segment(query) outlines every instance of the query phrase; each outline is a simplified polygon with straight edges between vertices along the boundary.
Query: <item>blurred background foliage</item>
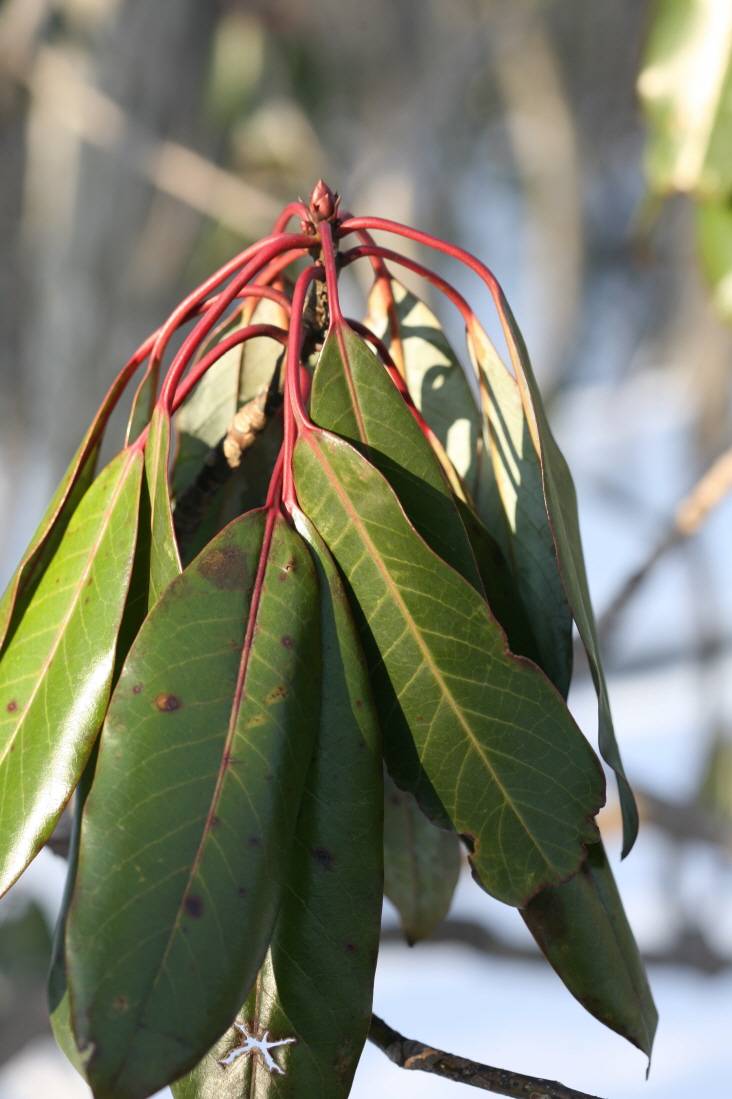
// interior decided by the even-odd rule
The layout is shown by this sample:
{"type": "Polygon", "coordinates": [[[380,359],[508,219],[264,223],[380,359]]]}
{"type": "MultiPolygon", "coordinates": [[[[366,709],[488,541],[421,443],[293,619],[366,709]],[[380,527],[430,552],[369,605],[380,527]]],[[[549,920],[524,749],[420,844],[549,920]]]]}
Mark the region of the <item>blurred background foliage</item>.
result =
{"type": "MultiPolygon", "coordinates": [[[[658,967],[726,975],[732,961],[730,854],[732,847],[730,507],[723,499],[732,479],[730,456],[732,315],[732,4],[727,0],[459,0],[318,0],[4,0],[0,5],[0,502],[0,584],[4,585],[62,469],[116,368],[191,286],[244,243],[267,232],[280,206],[324,177],[343,194],[349,209],[410,221],[481,254],[501,278],[523,326],[557,430],[577,477],[591,580],[600,616],[621,742],[639,791],[645,827],[634,877],[620,878],[642,945],[658,967]]],[[[42,977],[63,867],[45,852],[17,898],[0,906],[0,1061],[45,1033],[42,977]]],[[[493,908],[480,920],[459,910],[444,922],[435,938],[499,958],[537,959],[528,941],[510,937],[493,908]]],[[[581,720],[591,713],[587,672],[578,656],[578,686],[572,698],[581,720]]],[[[0,1076],[0,1099],[22,1094],[8,1076],[0,1076]]],[[[611,805],[604,822],[616,850],[617,813],[611,805]]],[[[386,914],[385,940],[398,938],[396,923],[386,914]]]]}

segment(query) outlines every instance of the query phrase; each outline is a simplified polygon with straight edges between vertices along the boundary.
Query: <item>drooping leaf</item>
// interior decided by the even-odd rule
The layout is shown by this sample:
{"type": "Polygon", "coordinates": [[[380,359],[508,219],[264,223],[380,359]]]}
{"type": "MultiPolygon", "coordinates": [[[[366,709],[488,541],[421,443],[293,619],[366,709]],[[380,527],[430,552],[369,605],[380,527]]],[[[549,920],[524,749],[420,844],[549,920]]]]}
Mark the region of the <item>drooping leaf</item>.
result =
{"type": "Polygon", "coordinates": [[[410,946],[428,937],[448,913],[459,875],[461,862],[460,842],[456,833],[436,827],[421,811],[412,795],[399,789],[385,775],[384,822],[384,893],[398,911],[403,933],[410,946]]]}
{"type": "Polygon", "coordinates": [[[340,578],[330,555],[309,521],[296,512],[296,528],[313,550],[321,583],[322,702],[316,750],[308,772],[287,881],[270,951],[249,997],[237,1017],[251,1035],[261,1038],[266,1031],[272,1041],[295,1037],[296,1041],[271,1050],[283,1074],[268,1070],[259,1054],[236,1058],[226,1067],[219,1063],[243,1042],[240,1031],[229,1029],[196,1069],[172,1088],[175,1099],[299,1099],[304,1096],[332,1099],[346,1099],[370,1023],[373,978],[378,948],[382,894],[382,770],[380,740],[365,665],[340,578]]]}
{"type": "Polygon", "coordinates": [[[590,1013],[642,1050],[650,1058],[657,1021],[657,1013],[643,964],[618,891],[602,842],[590,846],[587,858],[577,874],[565,883],[541,891],[522,911],[523,918],[542,950],[569,990],[590,1013]]]}
{"type": "Polygon", "coordinates": [[[311,414],[315,422],[354,443],[391,484],[415,528],[433,549],[482,593],[482,581],[455,501],[431,447],[382,364],[365,343],[350,329],[329,332],[312,381],[311,414]]]}
{"type": "Polygon", "coordinates": [[[116,641],[130,578],[136,537],[143,456],[127,449],[111,462],[90,487],[76,509],[40,579],[0,661],[0,893],[8,889],[47,840],[78,781],[100,726],[109,696],[116,641]]]}
{"type": "Polygon", "coordinates": [[[171,417],[158,405],[153,414],[145,448],[145,475],[150,508],[150,527],[151,533],[149,571],[149,607],[153,606],[170,583],[182,570],[173,527],[170,493],[169,470],[171,417]]]}
{"type": "Polygon", "coordinates": [[[706,196],[728,194],[732,188],[732,148],[729,137],[732,114],[732,5],[706,0],[658,0],[638,84],[638,88],[648,123],[646,170],[652,190],[660,193],[697,191],[706,196]]]}
{"type": "Polygon", "coordinates": [[[125,368],[113,382],[62,479],[0,602],[0,654],[9,639],[9,632],[21,618],[33,590],[48,563],[53,557],[66,528],[79,502],[93,480],[103,434],[110,416],[126,387],[133,372],[125,368]]]}
{"type": "Polygon", "coordinates": [[[576,870],[584,854],[584,844],[598,838],[592,818],[604,799],[604,782],[598,763],[558,693],[535,666],[507,652],[503,633],[478,593],[428,548],[408,522],[392,490],[377,471],[345,441],[314,428],[298,440],[293,457],[298,498],[344,572],[363,618],[389,770],[399,786],[414,793],[424,811],[440,824],[462,833],[472,848],[471,861],[476,879],[487,891],[510,904],[523,904],[544,885],[558,882],[576,870]]]}
{"type": "Polygon", "coordinates": [[[66,955],[75,1036],[97,1099],[141,1099],[193,1067],[228,1026],[253,983],[268,945],[287,872],[290,847],[318,719],[319,643],[316,576],[307,548],[281,517],[257,511],[232,522],[164,592],[141,628],[121,673],[104,727],[94,783],[83,814],[78,871],[66,930],[66,955]]]}
{"type": "MultiPolygon", "coordinates": [[[[563,584],[588,660],[598,699],[598,736],[601,755],[615,772],[623,821],[623,855],[627,855],[634,843],[638,829],[638,811],[632,791],[626,777],[615,734],[585,567],[579,523],[576,492],[570,470],[550,428],[526,346],[509,305],[499,287],[497,303],[512,365],[518,384],[529,437],[540,460],[545,501],[563,584]]],[[[481,354],[480,332],[477,326],[469,338],[477,357],[481,354]]],[[[504,406],[496,393],[496,402],[499,414],[504,406]]],[[[522,454],[529,449],[525,444],[522,454]]]]}
{"type": "Polygon", "coordinates": [[[84,1075],[84,1067],[76,1043],[71,1022],[71,1013],[66,969],[65,946],[65,935],[68,910],[73,892],[78,862],[80,828],[82,811],[90,789],[96,764],[97,752],[95,748],[81,778],[75,796],[74,813],[67,865],[67,873],[63,897],[54,935],[51,964],[48,976],[48,1002],[50,1023],[56,1043],[79,1074],[84,1075]]]}
{"type": "MultiPolygon", "coordinates": [[[[449,343],[437,318],[427,305],[393,277],[390,281],[395,302],[407,385],[417,407],[440,441],[473,500],[479,497],[482,479],[493,476],[490,466],[486,461],[481,443],[481,415],[460,361],[449,343]]],[[[391,349],[392,341],[383,282],[378,280],[369,295],[367,325],[391,349]]]]}
{"type": "Polygon", "coordinates": [[[492,459],[494,474],[492,481],[485,480],[476,502],[480,515],[488,529],[494,532],[511,567],[536,640],[538,662],[564,697],[568,694],[572,671],[572,623],[571,614],[558,566],[553,534],[547,514],[540,463],[532,443],[518,387],[482,330],[476,327],[474,336],[469,341],[469,348],[482,375],[487,406],[485,419],[486,449],[492,459]]]}
{"type": "Polygon", "coordinates": [[[505,631],[510,650],[517,655],[525,656],[541,667],[542,663],[541,654],[534,632],[523,603],[522,594],[498,544],[468,504],[458,499],[457,506],[474,554],[488,603],[492,612],[505,631]]]}

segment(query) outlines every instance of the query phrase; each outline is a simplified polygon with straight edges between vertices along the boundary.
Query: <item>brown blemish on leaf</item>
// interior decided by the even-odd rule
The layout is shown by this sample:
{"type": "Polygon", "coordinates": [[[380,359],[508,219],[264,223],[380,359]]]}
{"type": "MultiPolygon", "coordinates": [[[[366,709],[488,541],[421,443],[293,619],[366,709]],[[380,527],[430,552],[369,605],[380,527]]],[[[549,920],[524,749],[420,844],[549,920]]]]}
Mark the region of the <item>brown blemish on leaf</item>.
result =
{"type": "Polygon", "coordinates": [[[126,1012],[129,1008],[129,1001],[127,997],[121,994],[115,997],[112,1002],[112,1007],[115,1012],[121,1014],[126,1012]]]}
{"type": "Polygon", "coordinates": [[[247,887],[240,886],[237,891],[237,895],[241,898],[247,897],[249,891],[247,887]]]}
{"type": "Polygon", "coordinates": [[[363,700],[361,699],[356,699],[355,702],[355,706],[359,709],[363,707],[363,700]]]}
{"type": "Polygon", "coordinates": [[[272,689],[265,697],[265,702],[267,705],[271,705],[283,699],[287,696],[287,689],[285,685],[279,685],[272,689]]]}
{"type": "Polygon", "coordinates": [[[295,561],[291,559],[283,566],[279,574],[278,578],[280,582],[286,581],[290,573],[295,571],[295,561]]]}
{"type": "Polygon", "coordinates": [[[357,945],[351,942],[347,942],[345,945],[345,949],[347,953],[351,954],[355,954],[357,951],[357,945]]]}
{"type": "Polygon", "coordinates": [[[154,699],[154,704],[157,709],[162,712],[172,712],[180,708],[182,704],[181,700],[177,696],[173,694],[162,692],[154,699]]]}
{"type": "Polygon", "coordinates": [[[219,827],[221,823],[220,818],[215,814],[210,817],[208,824],[210,828],[215,829],[219,827]]]}
{"type": "Polygon", "coordinates": [[[243,553],[236,547],[232,545],[219,548],[207,554],[199,564],[198,569],[202,576],[214,586],[223,590],[232,590],[240,587],[246,570],[246,563],[243,553]]]}
{"type": "Polygon", "coordinates": [[[140,683],[136,683],[132,689],[132,694],[138,695],[142,692],[144,684],[140,683]]]}
{"type": "Polygon", "coordinates": [[[257,835],[253,834],[248,837],[248,845],[253,848],[257,848],[261,846],[261,838],[257,835]]]}
{"type": "Polygon", "coordinates": [[[288,635],[283,635],[281,638],[281,642],[282,646],[288,649],[292,648],[294,644],[292,637],[288,635]]]}
{"type": "Polygon", "coordinates": [[[203,913],[203,901],[201,897],[193,894],[188,894],[184,900],[184,908],[187,914],[192,918],[197,919],[201,917],[203,913]]]}
{"type": "Polygon", "coordinates": [[[254,728],[259,727],[266,723],[267,719],[264,714],[260,713],[253,716],[248,720],[247,724],[247,728],[254,728]]]}
{"type": "Polygon", "coordinates": [[[12,713],[18,710],[18,705],[17,700],[13,699],[7,703],[6,709],[8,713],[12,713]]]}
{"type": "Polygon", "coordinates": [[[332,870],[334,861],[334,856],[327,848],[321,847],[315,847],[311,852],[313,858],[323,869],[328,871],[332,870]]]}

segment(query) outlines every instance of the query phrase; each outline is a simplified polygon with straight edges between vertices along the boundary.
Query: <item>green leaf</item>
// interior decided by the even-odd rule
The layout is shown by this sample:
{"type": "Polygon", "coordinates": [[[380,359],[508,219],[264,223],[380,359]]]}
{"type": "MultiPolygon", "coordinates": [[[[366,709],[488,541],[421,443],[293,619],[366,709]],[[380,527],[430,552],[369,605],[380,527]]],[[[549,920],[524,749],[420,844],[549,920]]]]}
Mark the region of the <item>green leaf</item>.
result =
{"type": "Polygon", "coordinates": [[[405,938],[410,946],[428,937],[448,913],[459,875],[461,862],[460,840],[454,832],[438,828],[422,813],[412,795],[398,789],[391,780],[385,776],[384,820],[384,893],[397,909],[405,938]]]}
{"type": "Polygon", "coordinates": [[[729,137],[732,120],[732,7],[726,3],[711,3],[707,0],[661,0],[657,4],[638,85],[648,124],[646,170],[652,190],[662,193],[671,191],[696,192],[708,196],[727,194],[732,190],[732,144],[729,137]]]}
{"type": "MultiPolygon", "coordinates": [[[[396,279],[391,278],[391,286],[396,306],[406,382],[415,404],[440,441],[473,500],[478,500],[485,477],[493,478],[481,442],[481,415],[461,363],[448,341],[437,318],[424,302],[408,290],[396,279]]],[[[393,346],[383,285],[377,280],[369,297],[366,325],[384,341],[390,350],[393,346]]]]}
{"type": "Polygon", "coordinates": [[[299,439],[294,454],[295,483],[300,504],[316,525],[346,577],[372,639],[371,667],[390,772],[399,786],[414,793],[424,811],[438,823],[462,833],[472,848],[471,861],[478,884],[508,904],[522,905],[544,885],[557,882],[578,868],[586,844],[598,838],[593,816],[604,800],[604,780],[596,759],[555,689],[535,666],[507,652],[503,633],[478,593],[424,544],[407,520],[395,496],[380,474],[345,441],[314,428],[299,439]]]}
{"type": "Polygon", "coordinates": [[[75,1034],[97,1099],[141,1099],[192,1068],[231,1022],[256,977],[268,945],[287,873],[290,848],[318,720],[319,646],[316,575],[307,548],[281,517],[260,512],[247,514],[227,527],[166,590],[141,628],[122,670],[104,727],[94,782],[83,815],[78,872],[66,930],[66,955],[75,1034]]]}
{"type": "Polygon", "coordinates": [[[78,781],[100,726],[109,696],[116,640],[130,578],[136,536],[142,465],[140,452],[125,450],[107,466],[83,497],[32,595],[0,664],[0,893],[10,887],[47,840],[78,781]]]}
{"type": "Polygon", "coordinates": [[[50,1023],[56,1043],[79,1074],[84,1076],[84,1066],[77,1047],[71,1021],[71,1011],[66,969],[65,946],[65,937],[67,918],[75,881],[78,862],[80,827],[83,808],[90,789],[96,765],[97,752],[95,748],[81,778],[75,795],[74,813],[67,865],[67,873],[63,897],[54,935],[51,964],[48,976],[48,1002],[50,1023]]]}
{"type": "Polygon", "coordinates": [[[296,1040],[271,1052],[285,1075],[268,1071],[259,1056],[241,1057],[225,1068],[218,1063],[243,1040],[236,1028],[227,1032],[190,1076],[173,1085],[175,1099],[236,1099],[240,1097],[346,1099],[369,1028],[382,903],[382,767],[379,735],[365,665],[338,572],[325,546],[306,517],[295,513],[296,528],[311,547],[320,574],[323,693],[316,751],[309,769],[286,886],[270,951],[250,996],[238,1016],[254,1036],[268,1032],[271,1041],[295,1036],[296,1040]]]}
{"type": "Polygon", "coordinates": [[[569,990],[590,1013],[650,1056],[657,1023],[657,1013],[643,964],[601,841],[589,847],[587,859],[577,874],[567,882],[540,892],[521,913],[540,947],[569,990]]]}
{"type": "MultiPolygon", "coordinates": [[[[551,432],[525,343],[509,305],[499,288],[497,302],[513,368],[518,384],[529,437],[540,460],[546,509],[554,540],[561,577],[570,607],[586,652],[598,699],[599,723],[599,745],[602,756],[616,773],[623,822],[623,856],[627,855],[632,847],[638,832],[638,813],[633,794],[626,777],[615,735],[583,555],[575,488],[568,465],[551,432]]],[[[473,354],[480,355],[480,331],[476,328],[472,335],[473,354]]],[[[496,405],[499,412],[504,412],[504,405],[496,389],[496,405]]],[[[532,625],[536,626],[536,616],[531,614],[532,625]]],[[[529,449],[526,440],[522,454],[529,449]]]]}
{"type": "Polygon", "coordinates": [[[110,416],[128,383],[131,374],[125,369],[113,382],[54,495],[26,551],[0,602],[0,654],[6,646],[11,634],[24,612],[34,588],[47,565],[54,556],[65,530],[81,499],[93,480],[103,434],[110,416]]]}
{"type": "Polygon", "coordinates": [[[532,443],[519,389],[482,329],[476,326],[469,348],[483,379],[483,389],[487,402],[485,447],[493,462],[494,478],[483,482],[483,490],[476,501],[480,517],[490,531],[495,532],[505,556],[510,565],[536,640],[536,660],[565,698],[568,694],[572,671],[572,618],[557,562],[557,552],[546,508],[540,463],[532,443]]]}
{"type": "Polygon", "coordinates": [[[482,593],[482,583],[471,547],[450,489],[431,447],[382,364],[361,339],[347,327],[329,332],[314,375],[311,398],[311,414],[315,422],[354,443],[391,484],[415,528],[433,549],[482,593]]]}
{"type": "Polygon", "coordinates": [[[728,198],[724,201],[713,200],[698,203],[696,213],[697,236],[703,271],[712,289],[713,301],[721,316],[728,321],[732,321],[732,199],[728,198]]]}
{"type": "Polygon", "coordinates": [[[182,570],[174,533],[171,507],[169,477],[170,431],[170,416],[158,405],[153,414],[145,448],[145,470],[147,491],[150,504],[150,525],[151,535],[149,569],[149,607],[153,606],[170,583],[182,570]]]}

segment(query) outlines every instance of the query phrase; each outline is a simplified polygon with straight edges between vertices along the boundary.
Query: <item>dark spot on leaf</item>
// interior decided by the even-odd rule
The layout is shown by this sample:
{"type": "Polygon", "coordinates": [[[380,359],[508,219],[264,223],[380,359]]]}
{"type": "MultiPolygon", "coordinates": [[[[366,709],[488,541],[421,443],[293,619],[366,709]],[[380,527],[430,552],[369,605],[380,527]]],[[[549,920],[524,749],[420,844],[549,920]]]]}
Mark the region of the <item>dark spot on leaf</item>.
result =
{"type": "Polygon", "coordinates": [[[249,891],[246,887],[242,886],[238,888],[237,893],[240,898],[243,898],[247,896],[249,891]]]}
{"type": "Polygon", "coordinates": [[[215,829],[219,827],[221,822],[220,819],[217,815],[212,815],[209,821],[209,825],[211,829],[215,829]]]}
{"type": "Polygon", "coordinates": [[[392,793],[390,796],[390,800],[391,804],[397,807],[401,805],[401,796],[397,793],[392,793]]]}
{"type": "Polygon", "coordinates": [[[198,567],[201,574],[214,586],[220,589],[229,590],[240,588],[246,568],[246,562],[243,553],[236,547],[232,545],[219,548],[205,555],[198,567]]]}
{"type": "Polygon", "coordinates": [[[347,953],[351,954],[355,954],[357,951],[357,946],[351,942],[347,942],[345,945],[345,949],[347,953]]]}
{"type": "Polygon", "coordinates": [[[315,847],[311,853],[316,862],[324,869],[329,871],[332,870],[334,859],[333,854],[327,849],[323,847],[315,847]]]}
{"type": "Polygon", "coordinates": [[[282,646],[288,649],[292,648],[294,643],[292,637],[288,635],[282,635],[281,642],[282,646]]]}
{"type": "Polygon", "coordinates": [[[363,700],[361,699],[356,699],[355,702],[355,706],[359,709],[363,707],[363,700]]]}
{"type": "Polygon", "coordinates": [[[142,692],[143,688],[143,683],[138,683],[133,686],[132,690],[133,694],[138,695],[142,692]]]}
{"type": "Polygon", "coordinates": [[[12,713],[18,710],[18,705],[17,700],[13,699],[14,700],[9,701],[6,707],[7,712],[12,713]]]}
{"type": "Polygon", "coordinates": [[[127,997],[121,994],[113,998],[112,1006],[113,1010],[118,1013],[123,1013],[127,1011],[129,1007],[129,1001],[127,997]]]}
{"type": "Polygon", "coordinates": [[[475,853],[476,844],[476,840],[475,836],[469,833],[461,833],[460,836],[468,851],[471,855],[475,853]]]}
{"type": "Polygon", "coordinates": [[[196,920],[201,917],[203,913],[203,901],[200,896],[189,894],[184,898],[184,908],[187,914],[196,920]]]}
{"type": "Polygon", "coordinates": [[[291,572],[295,571],[295,561],[291,559],[283,566],[278,578],[280,582],[285,581],[288,577],[291,572]]]}
{"type": "Polygon", "coordinates": [[[272,689],[265,697],[265,704],[270,705],[285,698],[287,694],[287,689],[285,685],[279,685],[272,689]]]}
{"type": "Polygon", "coordinates": [[[237,651],[241,649],[242,645],[241,641],[237,639],[232,639],[234,640],[230,640],[228,644],[230,649],[233,651],[237,651]]]}
{"type": "Polygon", "coordinates": [[[159,711],[166,712],[171,712],[180,708],[182,704],[180,699],[173,694],[162,692],[155,698],[154,705],[159,711]]]}
{"type": "Polygon", "coordinates": [[[87,587],[92,585],[93,581],[93,576],[90,576],[86,582],[86,585],[87,587]]]}
{"type": "Polygon", "coordinates": [[[248,837],[248,845],[253,848],[257,848],[261,846],[261,838],[257,835],[253,834],[248,837]]]}

